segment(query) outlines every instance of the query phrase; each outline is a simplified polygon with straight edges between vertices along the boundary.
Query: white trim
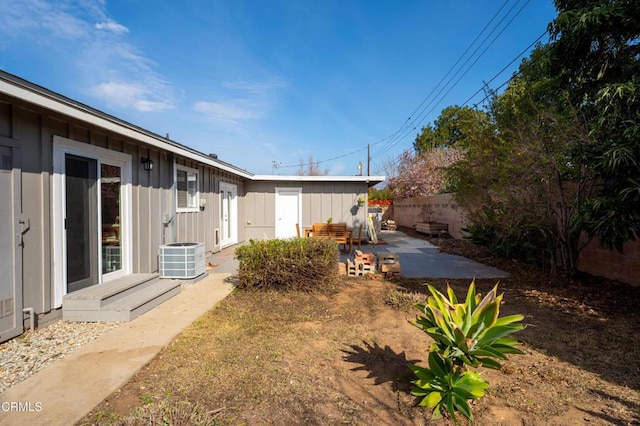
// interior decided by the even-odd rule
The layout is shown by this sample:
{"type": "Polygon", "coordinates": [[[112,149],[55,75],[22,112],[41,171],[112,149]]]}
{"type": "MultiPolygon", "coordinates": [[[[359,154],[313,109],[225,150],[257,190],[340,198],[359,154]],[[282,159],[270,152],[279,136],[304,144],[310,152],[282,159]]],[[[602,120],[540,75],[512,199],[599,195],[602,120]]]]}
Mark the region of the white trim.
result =
{"type": "Polygon", "coordinates": [[[299,182],[359,182],[371,184],[376,184],[385,181],[385,176],[300,176],[296,175],[292,176],[280,175],[255,175],[251,177],[251,181],[266,181],[299,182]]]}
{"type": "Polygon", "coordinates": [[[219,184],[218,196],[220,197],[220,191],[231,192],[232,196],[228,207],[229,211],[230,233],[225,240],[223,237],[227,234],[222,221],[223,200],[221,197],[219,204],[219,214],[218,216],[221,222],[220,225],[221,232],[220,239],[220,247],[222,248],[238,243],[238,226],[239,222],[238,218],[237,185],[221,181],[219,184]]]}
{"type": "Polygon", "coordinates": [[[159,136],[154,137],[151,132],[147,133],[142,129],[118,120],[113,116],[110,120],[105,113],[104,117],[97,115],[97,111],[93,111],[88,107],[82,108],[82,104],[71,104],[53,96],[37,92],[36,89],[23,87],[14,82],[8,81],[0,72],[0,92],[48,109],[59,112],[74,118],[138,141],[149,144],[163,150],[209,165],[245,178],[251,179],[252,174],[229,166],[206,155],[197,153],[168,142],[159,136]]]}
{"type": "Polygon", "coordinates": [[[384,181],[385,176],[296,176],[256,175],[204,154],[188,148],[141,128],[104,113],[38,86],[25,80],[21,82],[19,77],[13,77],[7,73],[0,71],[0,92],[44,108],[49,109],[137,141],[148,144],[157,148],[228,172],[251,181],[289,181],[312,182],[330,181],[365,182],[371,186],[384,181]]]}
{"type": "MultiPolygon", "coordinates": [[[[132,196],[131,171],[132,159],[131,155],[110,150],[54,135],[53,140],[53,172],[52,211],[52,231],[53,236],[52,245],[54,265],[53,280],[53,307],[58,309],[62,304],[62,300],[66,292],[66,240],[64,236],[65,201],[65,154],[71,154],[93,159],[98,162],[98,184],[100,184],[100,165],[104,163],[119,166],[121,170],[122,193],[121,200],[121,223],[120,234],[122,238],[122,269],[112,273],[102,275],[102,256],[98,255],[98,270],[99,284],[131,273],[132,267],[132,206],[131,202],[132,196]]],[[[101,235],[101,227],[98,227],[98,253],[100,253],[101,235]]],[[[101,215],[100,197],[98,197],[98,223],[101,215]]]]}
{"type": "Polygon", "coordinates": [[[174,161],[175,165],[174,170],[174,175],[176,208],[176,213],[195,212],[199,212],[200,210],[199,206],[201,178],[199,170],[190,167],[184,166],[174,161]],[[178,170],[186,171],[188,173],[196,174],[197,184],[195,205],[194,207],[182,207],[178,206],[178,198],[177,193],[178,189],[177,184],[177,174],[178,170]]]}
{"type": "Polygon", "coordinates": [[[298,216],[296,219],[300,227],[302,227],[302,187],[275,187],[275,203],[274,201],[275,215],[274,234],[275,238],[279,238],[278,229],[278,221],[279,223],[278,215],[279,211],[278,206],[278,200],[280,195],[284,193],[293,193],[297,195],[298,209],[298,216]]]}

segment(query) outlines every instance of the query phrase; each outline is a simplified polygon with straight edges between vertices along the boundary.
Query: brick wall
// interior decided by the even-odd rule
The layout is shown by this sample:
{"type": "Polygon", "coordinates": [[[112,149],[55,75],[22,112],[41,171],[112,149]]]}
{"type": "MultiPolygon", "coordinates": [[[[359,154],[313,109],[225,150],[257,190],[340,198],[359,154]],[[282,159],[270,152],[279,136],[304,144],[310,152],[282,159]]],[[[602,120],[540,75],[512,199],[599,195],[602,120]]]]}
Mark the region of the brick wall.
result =
{"type": "MultiPolygon", "coordinates": [[[[393,209],[386,213],[393,215],[392,219],[400,226],[413,227],[419,222],[433,222],[448,223],[449,232],[452,237],[458,239],[463,238],[464,231],[460,230],[466,226],[466,215],[453,199],[451,194],[441,194],[421,198],[394,200],[393,209]]],[[[630,242],[625,244],[623,253],[600,246],[599,241],[593,241],[582,251],[578,265],[579,270],[590,274],[616,280],[636,286],[640,286],[640,241],[630,242]]]]}

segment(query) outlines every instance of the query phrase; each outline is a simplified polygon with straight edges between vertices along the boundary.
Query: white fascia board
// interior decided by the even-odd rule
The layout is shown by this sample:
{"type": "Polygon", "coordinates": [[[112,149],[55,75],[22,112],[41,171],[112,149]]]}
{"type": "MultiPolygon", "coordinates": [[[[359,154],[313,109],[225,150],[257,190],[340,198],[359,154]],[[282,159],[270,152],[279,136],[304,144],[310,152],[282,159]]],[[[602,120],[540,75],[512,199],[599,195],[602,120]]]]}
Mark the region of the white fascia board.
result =
{"type": "Polygon", "coordinates": [[[372,184],[376,184],[385,181],[385,176],[305,176],[295,175],[291,176],[277,175],[254,175],[250,180],[257,181],[274,181],[276,182],[280,181],[297,182],[362,182],[372,184]]]}
{"type": "Polygon", "coordinates": [[[153,137],[123,123],[104,117],[98,116],[93,112],[84,108],[80,105],[71,105],[52,96],[31,90],[0,79],[0,92],[50,110],[58,112],[107,130],[127,137],[133,140],[145,143],[158,148],[223,170],[248,179],[252,179],[253,174],[239,170],[216,161],[203,154],[198,154],[172,144],[168,143],[160,138],[153,137]]]}

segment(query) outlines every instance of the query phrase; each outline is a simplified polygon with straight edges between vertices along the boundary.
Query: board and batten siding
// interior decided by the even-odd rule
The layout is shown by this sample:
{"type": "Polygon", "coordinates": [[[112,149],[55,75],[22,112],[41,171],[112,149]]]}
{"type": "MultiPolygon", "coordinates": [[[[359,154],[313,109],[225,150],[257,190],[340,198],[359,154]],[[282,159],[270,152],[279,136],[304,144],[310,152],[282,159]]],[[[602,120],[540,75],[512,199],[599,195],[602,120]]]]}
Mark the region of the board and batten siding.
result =
{"type": "MultiPolygon", "coordinates": [[[[219,200],[218,187],[220,180],[238,185],[238,224],[244,213],[242,199],[244,192],[244,179],[206,164],[189,163],[200,171],[200,195],[208,202],[203,211],[176,214],[174,186],[174,162],[186,162],[158,148],[81,121],[51,110],[33,105],[4,94],[0,94],[0,136],[7,138],[18,145],[21,151],[23,218],[28,222],[29,230],[24,234],[23,261],[23,306],[33,307],[36,314],[48,313],[53,307],[53,225],[52,221],[53,143],[54,136],[130,155],[131,159],[132,260],[131,273],[145,273],[158,271],[158,247],[163,243],[196,241],[205,243],[207,252],[219,250],[214,239],[214,229],[219,226],[219,200]],[[150,157],[154,164],[153,171],[145,171],[141,163],[143,157],[150,157]],[[168,226],[164,225],[162,219],[165,214],[170,215],[172,219],[168,226]]],[[[239,226],[238,233],[239,242],[244,239],[243,227],[239,226]]]]}
{"type": "Polygon", "coordinates": [[[359,197],[367,198],[368,185],[364,182],[323,182],[285,181],[251,181],[246,183],[247,193],[245,200],[245,213],[244,227],[246,231],[245,239],[275,239],[275,211],[276,187],[281,188],[287,187],[296,188],[302,188],[302,221],[301,228],[310,227],[315,223],[326,222],[330,216],[334,223],[346,223],[349,228],[357,229],[361,223],[366,230],[366,221],[367,207],[357,207],[357,201],[359,197]]]}
{"type": "MultiPolygon", "coordinates": [[[[238,202],[238,210],[235,222],[240,224],[243,210],[244,179],[227,172],[189,160],[178,159],[177,163],[183,166],[198,170],[199,200],[205,200],[205,206],[197,212],[177,212],[175,216],[175,234],[173,240],[177,242],[192,242],[205,243],[205,252],[216,252],[221,250],[219,237],[220,219],[221,202],[219,193],[221,182],[236,185],[238,190],[237,198],[238,202]]],[[[245,239],[243,230],[239,225],[238,234],[238,241],[241,242],[245,239]]]]}

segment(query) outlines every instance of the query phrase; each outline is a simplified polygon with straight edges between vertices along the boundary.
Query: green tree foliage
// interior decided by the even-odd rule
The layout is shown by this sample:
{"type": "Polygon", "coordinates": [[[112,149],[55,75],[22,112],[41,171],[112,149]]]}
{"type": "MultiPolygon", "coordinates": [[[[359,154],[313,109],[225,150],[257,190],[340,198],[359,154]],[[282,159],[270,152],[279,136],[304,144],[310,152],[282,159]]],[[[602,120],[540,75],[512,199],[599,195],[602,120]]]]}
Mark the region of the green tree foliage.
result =
{"type": "Polygon", "coordinates": [[[375,187],[370,187],[368,191],[368,199],[372,201],[375,200],[393,200],[394,198],[393,193],[389,187],[385,186],[384,188],[379,189],[375,187]]]}
{"type": "Polygon", "coordinates": [[[479,129],[489,124],[489,118],[485,112],[469,107],[450,106],[444,109],[436,120],[431,124],[427,124],[416,137],[414,144],[414,150],[418,154],[440,147],[452,147],[458,145],[478,133],[479,129]]]}
{"type": "Polygon", "coordinates": [[[458,145],[464,147],[466,158],[448,169],[460,204],[469,211],[471,235],[476,242],[487,244],[499,254],[531,261],[543,261],[554,269],[575,270],[584,232],[620,249],[624,242],[640,236],[640,71],[640,9],[634,1],[567,1],[556,1],[560,15],[549,25],[554,38],[552,43],[537,47],[528,59],[521,64],[518,75],[512,79],[504,93],[494,95],[487,111],[490,123],[486,131],[465,137],[458,145]]]}
{"type": "Polygon", "coordinates": [[[592,193],[593,177],[589,168],[573,156],[576,146],[590,146],[587,125],[573,106],[568,102],[569,94],[555,79],[548,77],[547,46],[540,46],[533,52],[531,59],[523,61],[519,75],[513,78],[505,92],[494,96],[488,110],[494,127],[465,146],[465,159],[448,169],[456,188],[459,203],[469,211],[471,235],[475,242],[488,246],[498,255],[522,259],[528,262],[545,262],[553,270],[560,269],[572,271],[576,268],[578,256],[584,244],[580,245],[582,228],[575,225],[579,209],[592,193]]]}
{"type": "Polygon", "coordinates": [[[594,142],[586,146],[577,146],[573,158],[589,166],[598,180],[597,192],[584,203],[576,223],[609,245],[622,249],[623,242],[640,237],[640,8],[636,0],[555,0],[559,15],[549,26],[554,42],[549,46],[550,72],[559,84],[568,88],[569,102],[576,107],[589,123],[590,139],[594,142]]]}

